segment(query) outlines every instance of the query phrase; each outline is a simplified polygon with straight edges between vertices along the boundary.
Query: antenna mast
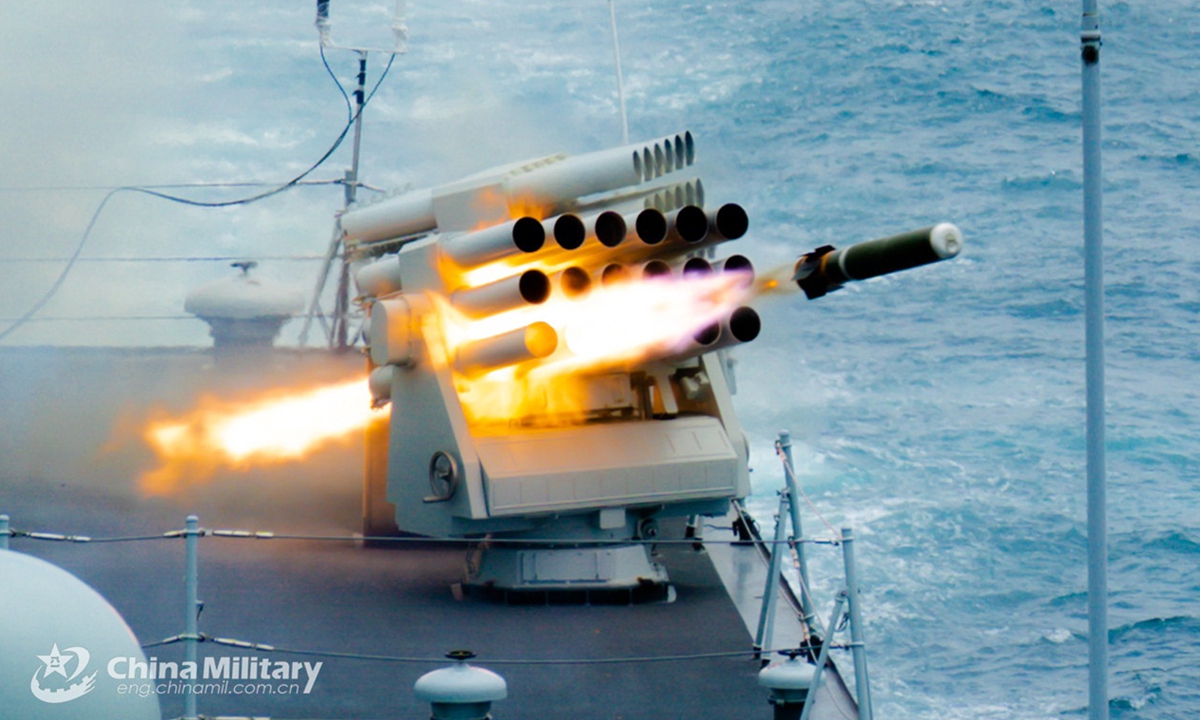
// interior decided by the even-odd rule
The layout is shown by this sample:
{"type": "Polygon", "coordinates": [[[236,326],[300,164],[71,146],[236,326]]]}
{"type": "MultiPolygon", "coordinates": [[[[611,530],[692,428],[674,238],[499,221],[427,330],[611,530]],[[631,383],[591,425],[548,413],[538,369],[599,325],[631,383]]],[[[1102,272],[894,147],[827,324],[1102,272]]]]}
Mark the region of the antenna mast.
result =
{"type": "MultiPolygon", "coordinates": [[[[351,167],[346,170],[343,183],[345,190],[343,211],[356,202],[359,179],[360,153],[368,53],[377,52],[394,56],[405,52],[408,32],[405,22],[406,0],[397,0],[391,24],[394,41],[393,48],[377,48],[340,45],[331,40],[329,12],[330,0],[316,0],[316,22],[321,48],[353,51],[358,57],[357,87],[354,92],[356,108],[351,167]]],[[[341,262],[331,328],[321,321],[328,334],[328,345],[331,349],[344,350],[349,347],[349,333],[350,287],[349,266],[350,258],[343,241],[343,234],[338,225],[335,229],[325,256],[299,340],[301,346],[305,346],[314,316],[320,320],[320,298],[335,260],[341,249],[341,262]]]]}

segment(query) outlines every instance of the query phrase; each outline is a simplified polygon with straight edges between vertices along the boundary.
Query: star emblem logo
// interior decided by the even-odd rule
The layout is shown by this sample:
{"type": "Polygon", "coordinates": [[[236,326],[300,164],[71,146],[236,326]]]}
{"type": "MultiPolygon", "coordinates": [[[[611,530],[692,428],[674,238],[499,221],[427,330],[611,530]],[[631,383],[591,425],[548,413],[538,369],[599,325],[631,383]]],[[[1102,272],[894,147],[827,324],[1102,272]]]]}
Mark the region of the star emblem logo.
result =
{"type": "Polygon", "coordinates": [[[77,645],[60,650],[55,642],[49,655],[37,655],[43,666],[35,670],[30,683],[31,693],[41,701],[53,704],[68,702],[79,698],[93,690],[97,671],[76,681],[87,668],[90,660],[90,653],[84,648],[77,645]],[[75,668],[69,675],[66,668],[73,660],[75,668]],[[53,675],[61,676],[62,680],[53,679],[48,683],[42,684],[53,675]]]}
{"type": "Polygon", "coordinates": [[[54,643],[51,653],[45,656],[39,655],[39,659],[45,664],[45,668],[43,672],[43,679],[52,674],[58,674],[65,678],[68,677],[65,668],[67,660],[75,658],[75,655],[61,655],[59,649],[54,643]]]}

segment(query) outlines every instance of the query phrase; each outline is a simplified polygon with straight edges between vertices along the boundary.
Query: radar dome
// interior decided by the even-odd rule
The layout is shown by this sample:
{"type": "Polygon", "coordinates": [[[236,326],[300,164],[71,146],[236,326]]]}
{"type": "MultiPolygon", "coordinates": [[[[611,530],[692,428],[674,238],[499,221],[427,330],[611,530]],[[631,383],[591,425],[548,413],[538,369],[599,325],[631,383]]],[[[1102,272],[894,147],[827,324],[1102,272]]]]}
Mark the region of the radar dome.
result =
{"type": "Polygon", "coordinates": [[[139,663],[146,660],[137,640],[117,611],[96,591],[70,573],[41,559],[9,550],[0,550],[0,649],[0,717],[27,720],[160,720],[161,713],[157,696],[119,690],[118,685],[125,682],[108,676],[107,666],[113,658],[135,658],[139,663]]]}
{"type": "Polygon", "coordinates": [[[238,348],[271,347],[284,322],[303,309],[303,296],[291,286],[249,274],[258,263],[250,261],[232,264],[243,272],[199,287],[187,295],[184,309],[210,324],[215,347],[219,350],[238,348]]]}

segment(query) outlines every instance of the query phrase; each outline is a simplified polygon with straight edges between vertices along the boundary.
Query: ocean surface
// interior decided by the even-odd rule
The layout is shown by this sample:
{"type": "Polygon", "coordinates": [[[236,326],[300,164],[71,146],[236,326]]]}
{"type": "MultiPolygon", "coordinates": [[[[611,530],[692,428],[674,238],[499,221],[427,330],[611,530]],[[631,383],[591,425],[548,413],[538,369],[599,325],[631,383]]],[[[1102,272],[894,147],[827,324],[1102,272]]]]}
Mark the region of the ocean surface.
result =
{"type": "MultiPolygon", "coordinates": [[[[811,303],[796,295],[761,299],[764,334],[737,354],[737,407],[753,448],[754,510],[769,530],[782,474],[772,443],[779,429],[791,430],[803,490],[805,534],[825,537],[841,526],[856,531],[875,716],[895,720],[976,718],[1022,720],[1086,716],[1087,689],[1079,18],[1078,3],[1017,0],[678,2],[617,3],[630,132],[635,141],[689,128],[696,137],[709,200],[742,202],[751,216],[751,233],[736,248],[764,268],[787,264],[802,252],[951,220],[963,228],[968,245],[955,261],[856,285],[811,303]]],[[[1102,2],[1107,332],[1111,707],[1114,719],[1162,720],[1200,717],[1200,93],[1200,1],[1161,0],[1153,3],[1102,2]]],[[[134,51],[95,41],[117,59],[106,96],[125,101],[119,117],[90,117],[92,136],[62,141],[78,156],[42,158],[29,184],[84,188],[0,193],[7,220],[0,252],[5,280],[0,316],[16,318],[53,282],[105,192],[92,186],[287,178],[319,156],[345,120],[345,107],[316,56],[310,9],[226,2],[182,3],[132,21],[165,55],[148,80],[134,51]]],[[[612,146],[621,139],[605,3],[409,2],[410,41],[367,113],[362,177],[376,187],[427,186],[503,161],[612,146]]],[[[232,211],[187,209],[143,197],[116,196],[80,256],[320,254],[342,190],[318,185],[232,211]]],[[[79,263],[42,315],[5,341],[14,344],[204,344],[206,329],[197,321],[179,319],[185,289],[228,272],[222,263],[105,263],[79,263]]],[[[814,592],[827,608],[842,576],[839,555],[812,549],[814,592]]],[[[343,36],[386,21],[391,3],[334,6],[343,36]]],[[[262,269],[310,288],[315,262],[281,261],[262,269]]],[[[60,132],[65,99],[48,99],[40,128],[60,132]]],[[[349,158],[344,149],[314,177],[335,178],[349,158]]],[[[342,82],[351,80],[353,56],[330,53],[342,82]]],[[[5,161],[34,167],[10,141],[5,161]]],[[[210,200],[231,196],[223,189],[196,191],[210,200]]]]}

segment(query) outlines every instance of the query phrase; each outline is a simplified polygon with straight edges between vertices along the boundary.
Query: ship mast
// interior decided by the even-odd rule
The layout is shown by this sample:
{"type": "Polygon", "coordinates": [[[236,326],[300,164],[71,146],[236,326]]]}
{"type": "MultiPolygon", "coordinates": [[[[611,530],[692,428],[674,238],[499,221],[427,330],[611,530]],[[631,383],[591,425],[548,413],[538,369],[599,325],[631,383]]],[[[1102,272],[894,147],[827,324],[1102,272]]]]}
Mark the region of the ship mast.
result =
{"type": "Polygon", "coordinates": [[[1085,298],[1087,498],[1088,560],[1089,682],[1089,720],[1107,720],[1109,716],[1107,678],[1108,668],[1106,479],[1105,440],[1104,310],[1100,98],[1100,56],[1101,38],[1097,0],[1084,0],[1081,30],[1082,80],[1082,131],[1083,141],[1085,298]]]}
{"type": "MultiPolygon", "coordinates": [[[[358,55],[357,87],[354,92],[355,102],[353,146],[351,167],[346,170],[343,182],[345,191],[343,212],[349,209],[357,200],[363,113],[367,99],[365,88],[368,55],[371,51],[393,56],[404,53],[407,40],[407,27],[404,21],[407,0],[397,0],[391,25],[395,45],[390,48],[376,48],[336,44],[331,40],[329,13],[330,0],[317,0],[315,25],[318,31],[321,49],[350,50],[358,55]]],[[[335,228],[320,271],[299,339],[300,346],[305,346],[314,317],[324,322],[320,316],[320,300],[335,259],[341,257],[331,328],[326,325],[328,348],[345,351],[349,346],[350,281],[349,272],[350,255],[345,246],[339,224],[335,228]]]]}

